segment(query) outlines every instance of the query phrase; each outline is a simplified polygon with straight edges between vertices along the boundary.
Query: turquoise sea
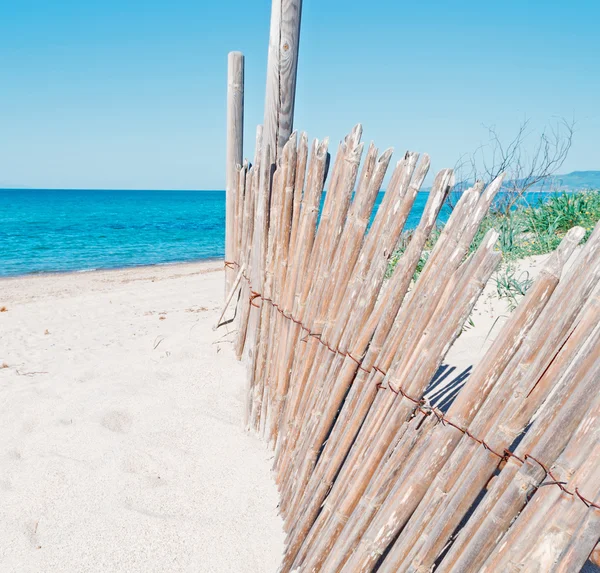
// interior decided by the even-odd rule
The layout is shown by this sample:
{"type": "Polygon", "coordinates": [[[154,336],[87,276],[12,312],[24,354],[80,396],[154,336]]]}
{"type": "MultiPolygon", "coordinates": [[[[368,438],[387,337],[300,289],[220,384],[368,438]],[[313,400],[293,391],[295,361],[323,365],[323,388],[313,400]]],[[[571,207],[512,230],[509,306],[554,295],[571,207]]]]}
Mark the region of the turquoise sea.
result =
{"type": "MultiPolygon", "coordinates": [[[[33,273],[79,271],[172,263],[224,257],[225,191],[148,191],[88,190],[19,190],[0,190],[0,276],[13,276],[33,273]]],[[[407,228],[415,228],[428,197],[428,193],[419,193],[407,223],[407,228]]],[[[443,209],[440,219],[445,221],[449,212],[443,209]]],[[[381,193],[376,204],[381,201],[381,193]]]]}
{"type": "Polygon", "coordinates": [[[186,191],[15,190],[0,190],[0,277],[32,273],[75,271],[168,263],[222,257],[224,253],[225,195],[223,191],[190,192],[186,191]]]}

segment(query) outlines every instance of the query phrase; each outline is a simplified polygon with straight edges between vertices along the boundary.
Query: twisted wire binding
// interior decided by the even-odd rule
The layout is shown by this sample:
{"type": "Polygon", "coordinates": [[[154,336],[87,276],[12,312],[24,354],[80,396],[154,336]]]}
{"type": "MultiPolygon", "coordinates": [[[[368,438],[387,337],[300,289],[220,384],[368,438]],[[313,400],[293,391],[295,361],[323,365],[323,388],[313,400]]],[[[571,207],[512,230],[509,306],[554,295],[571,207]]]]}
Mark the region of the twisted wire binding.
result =
{"type": "MultiPolygon", "coordinates": [[[[415,404],[415,410],[421,413],[425,416],[434,415],[441,424],[451,426],[480,445],[486,450],[499,458],[499,462],[506,461],[510,458],[515,458],[522,466],[529,459],[538,464],[552,481],[545,481],[538,485],[536,489],[549,485],[556,485],[566,494],[578,499],[588,507],[600,510],[600,506],[583,496],[576,487],[574,491],[567,490],[565,482],[557,480],[548,467],[540,461],[529,454],[525,454],[522,459],[509,449],[504,449],[502,454],[498,453],[483,440],[476,437],[466,428],[460,426],[449,419],[440,411],[428,405],[425,399],[417,399],[407,394],[401,386],[394,388],[389,380],[386,387],[381,381],[376,383],[376,387],[380,390],[387,390],[396,395],[400,395],[415,404]]],[[[385,378],[388,374],[376,365],[368,369],[362,365],[362,361],[353,356],[350,352],[345,352],[337,348],[333,348],[326,342],[322,340],[320,333],[314,333],[300,321],[295,318],[291,313],[287,313],[273,300],[253,290],[250,278],[243,271],[242,276],[248,284],[250,289],[250,305],[259,308],[261,307],[253,302],[258,298],[270,304],[283,316],[297,325],[310,336],[317,340],[331,352],[354,361],[359,369],[368,374],[376,372],[385,378]]],[[[225,268],[241,267],[238,262],[225,261],[225,268]]]]}

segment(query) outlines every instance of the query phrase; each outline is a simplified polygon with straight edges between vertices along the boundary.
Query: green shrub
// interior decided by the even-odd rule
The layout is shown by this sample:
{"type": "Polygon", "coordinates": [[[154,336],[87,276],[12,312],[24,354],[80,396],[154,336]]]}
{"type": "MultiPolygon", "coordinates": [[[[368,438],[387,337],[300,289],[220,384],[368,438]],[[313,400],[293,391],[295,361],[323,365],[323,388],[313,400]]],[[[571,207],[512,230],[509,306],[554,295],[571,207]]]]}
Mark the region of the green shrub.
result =
{"type": "MultiPolygon", "coordinates": [[[[523,296],[532,282],[528,276],[517,276],[512,262],[529,256],[545,254],[555,250],[567,231],[576,225],[586,229],[585,242],[600,219],[600,190],[575,193],[560,193],[552,196],[534,206],[526,204],[519,205],[507,214],[493,210],[485,216],[470,248],[470,252],[476,250],[489,229],[494,228],[499,232],[498,248],[502,253],[504,263],[496,277],[498,297],[508,299],[511,306],[516,306],[519,297],[523,296]]],[[[432,232],[419,262],[413,278],[416,280],[426,263],[427,259],[441,232],[440,226],[432,232]]],[[[413,233],[408,232],[403,238],[398,248],[391,257],[387,275],[390,276],[406,248],[413,233]]]]}
{"type": "Polygon", "coordinates": [[[505,261],[512,261],[535,255],[541,255],[555,250],[567,231],[576,225],[586,229],[585,241],[589,236],[595,225],[600,219],[600,190],[575,193],[564,193],[553,195],[544,201],[540,200],[536,206],[520,205],[508,214],[491,212],[484,219],[471,248],[474,251],[479,245],[485,233],[491,228],[497,229],[500,234],[499,247],[505,261]]]}

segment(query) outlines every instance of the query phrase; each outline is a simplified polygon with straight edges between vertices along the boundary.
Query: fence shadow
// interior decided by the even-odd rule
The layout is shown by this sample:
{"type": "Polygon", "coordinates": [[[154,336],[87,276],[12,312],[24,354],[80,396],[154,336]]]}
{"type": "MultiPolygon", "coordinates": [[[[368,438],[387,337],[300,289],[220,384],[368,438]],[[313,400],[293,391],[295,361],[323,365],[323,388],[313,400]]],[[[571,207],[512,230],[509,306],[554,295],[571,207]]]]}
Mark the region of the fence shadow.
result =
{"type": "Polygon", "coordinates": [[[425,393],[426,398],[430,401],[431,405],[437,407],[445,414],[466,382],[467,379],[472,372],[473,366],[471,365],[466,368],[461,372],[457,374],[457,367],[442,364],[431,381],[425,393]]]}

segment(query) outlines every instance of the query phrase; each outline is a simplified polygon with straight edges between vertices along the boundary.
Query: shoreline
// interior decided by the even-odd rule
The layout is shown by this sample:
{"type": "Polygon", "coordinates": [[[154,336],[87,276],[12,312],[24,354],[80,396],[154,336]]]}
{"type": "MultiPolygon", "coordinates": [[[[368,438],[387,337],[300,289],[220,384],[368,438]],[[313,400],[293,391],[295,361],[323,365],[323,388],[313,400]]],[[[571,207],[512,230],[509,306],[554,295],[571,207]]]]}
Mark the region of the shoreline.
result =
{"type": "Polygon", "coordinates": [[[50,277],[70,275],[84,275],[94,273],[114,272],[132,270],[147,270],[159,267],[182,266],[217,263],[224,261],[224,257],[209,257],[211,258],[194,259],[182,261],[165,262],[152,264],[138,265],[130,265],[114,267],[102,267],[90,269],[42,271],[36,271],[22,274],[0,275],[0,282],[20,279],[40,277],[50,277]]]}
{"type": "MultiPolygon", "coordinates": [[[[71,197],[71,190],[64,190],[64,199],[53,201],[27,201],[16,198],[0,201],[6,215],[2,229],[6,247],[0,258],[0,280],[17,277],[71,273],[85,273],[108,270],[205,262],[222,259],[224,252],[225,221],[223,217],[224,197],[214,198],[216,191],[186,191],[187,200],[178,200],[176,192],[147,191],[139,190],[144,199],[137,200],[129,194],[117,194],[108,202],[99,197],[99,191],[90,190],[88,198],[71,197]]],[[[411,233],[417,226],[424,208],[429,191],[423,188],[413,204],[405,225],[404,234],[411,233]]],[[[533,205],[536,201],[535,197],[545,199],[551,197],[555,192],[529,192],[525,198],[533,205]]],[[[437,222],[441,226],[448,217],[449,209],[444,205],[437,222]]],[[[379,192],[371,218],[385,194],[379,192]]]]}

